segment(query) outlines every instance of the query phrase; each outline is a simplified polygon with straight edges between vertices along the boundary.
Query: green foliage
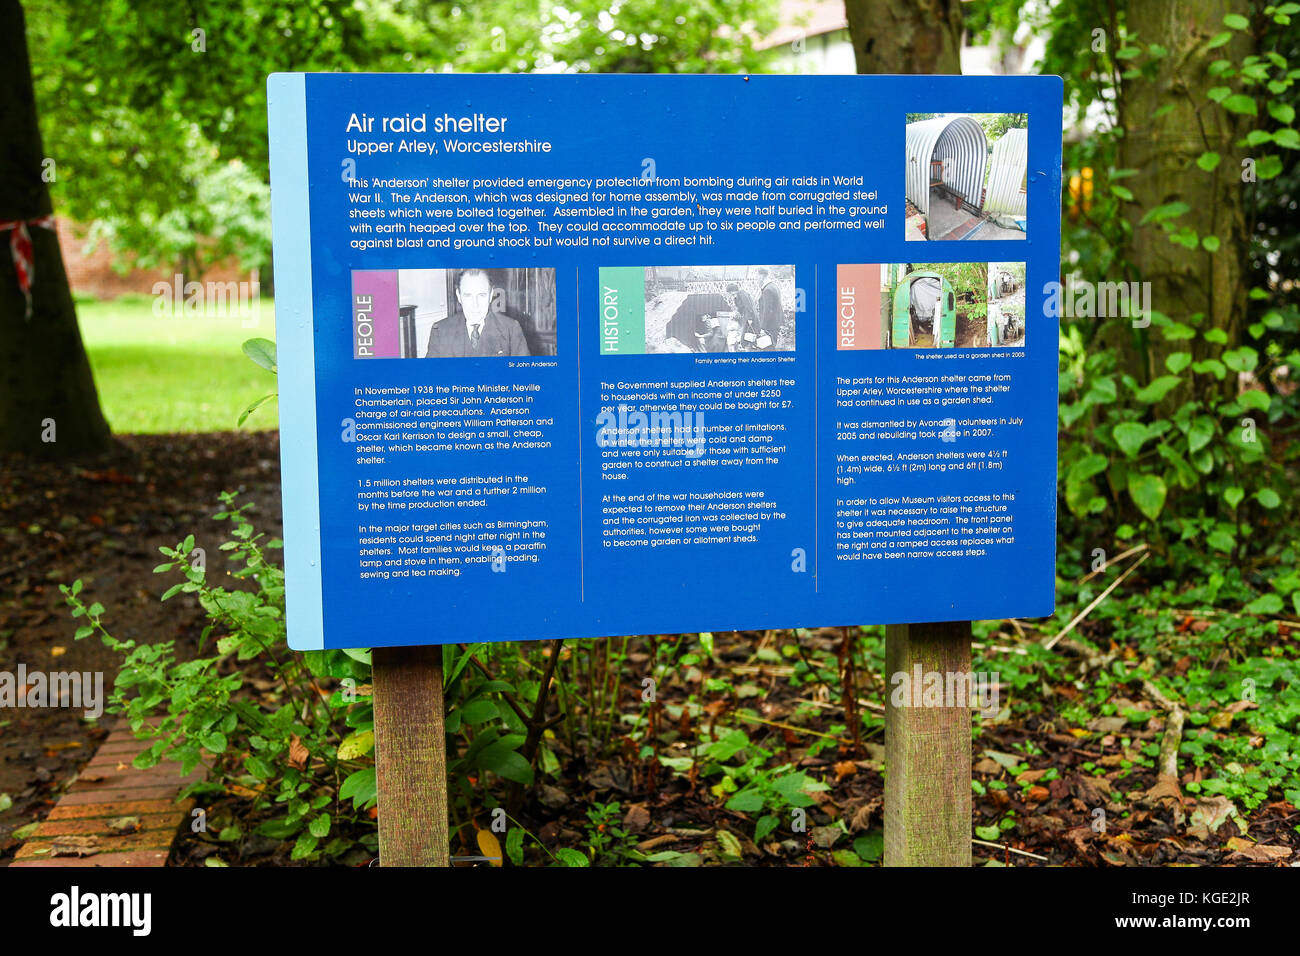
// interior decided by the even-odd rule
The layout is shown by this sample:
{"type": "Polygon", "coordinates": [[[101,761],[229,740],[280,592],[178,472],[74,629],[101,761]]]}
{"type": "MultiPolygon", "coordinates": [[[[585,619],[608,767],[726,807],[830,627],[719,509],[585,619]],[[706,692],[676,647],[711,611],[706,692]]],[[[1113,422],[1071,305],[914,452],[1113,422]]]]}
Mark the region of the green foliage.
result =
{"type": "Polygon", "coordinates": [[[214,517],[231,522],[230,539],[219,546],[237,567],[230,576],[248,587],[228,588],[209,581],[206,557],[191,534],[173,548],[158,549],[168,559],[154,570],[182,578],[161,595],[164,602],[182,593],[195,596],[209,620],[201,638],[210,655],[178,660],[174,641],[145,644],[113,637],[103,624],[104,607],[83,602],[80,581],[61,587],[74,617],[88,620],[74,635],[79,640],[97,633],[105,645],[123,656],[111,697],[111,710],[125,715],[137,737],[150,743],[133,761],[143,769],[166,759],[178,761],[183,776],[202,764],[209,772],[206,780],[188,786],[182,795],[210,796],[233,792],[248,797],[259,835],[294,841],[292,860],[338,859],[360,843],[373,850],[374,828],[359,814],[374,803],[373,770],[367,748],[358,745],[355,734],[373,730],[369,697],[338,692],[323,699],[315,679],[317,673],[348,677],[354,690],[367,671],[341,652],[319,652],[307,662],[284,647],[284,575],[266,553],[283,545],[258,533],[231,494],[222,493],[223,510],[214,517]],[[246,692],[244,670],[254,660],[274,677],[274,689],[262,698],[246,692]]]}
{"type": "Polygon", "coordinates": [[[631,0],[617,5],[581,0],[560,6],[513,0],[452,4],[431,0],[266,0],[252,5],[196,0],[181,6],[162,0],[30,0],[26,5],[37,98],[47,154],[58,159],[55,201],[70,216],[95,226],[119,257],[146,266],[175,264],[192,280],[210,263],[234,253],[246,268],[264,267],[270,258],[265,77],[281,71],[638,72],[761,72],[774,52],[754,50],[753,39],[776,28],[776,0],[631,0]],[[718,29],[719,24],[744,24],[743,29],[718,29]]]}

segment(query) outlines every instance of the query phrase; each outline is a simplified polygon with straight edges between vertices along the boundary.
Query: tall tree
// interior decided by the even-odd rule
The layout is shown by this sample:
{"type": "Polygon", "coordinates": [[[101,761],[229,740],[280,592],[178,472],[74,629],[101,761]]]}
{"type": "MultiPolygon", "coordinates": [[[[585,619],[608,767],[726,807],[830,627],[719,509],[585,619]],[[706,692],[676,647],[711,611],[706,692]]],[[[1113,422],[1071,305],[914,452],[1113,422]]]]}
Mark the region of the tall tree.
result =
{"type": "Polygon", "coordinates": [[[102,413],[81,336],[56,232],[52,227],[52,202],[44,173],[47,168],[37,117],[23,11],[18,0],[0,0],[0,58],[11,76],[0,86],[0,176],[0,301],[0,454],[22,452],[48,458],[65,458],[104,451],[112,444],[109,429],[102,413]]]}
{"type": "Polygon", "coordinates": [[[844,0],[858,74],[959,74],[963,26],[962,0],[844,0]]]}
{"type": "MultiPolygon", "coordinates": [[[[1121,127],[1126,131],[1119,145],[1120,166],[1134,171],[1126,184],[1137,201],[1124,207],[1132,231],[1126,255],[1140,277],[1150,283],[1153,308],[1183,324],[1200,315],[1199,327],[1223,329],[1229,342],[1237,341],[1246,310],[1245,251],[1248,245],[1246,184],[1243,180],[1242,151],[1236,144],[1244,136],[1257,109],[1252,99],[1243,95],[1240,102],[1213,95],[1213,87],[1227,88],[1221,75],[1211,69],[1212,62],[1228,57],[1239,61],[1250,54],[1253,41],[1248,30],[1231,31],[1227,44],[1211,45],[1212,38],[1224,32],[1225,16],[1250,17],[1250,0],[1146,0],[1128,5],[1127,25],[1145,54],[1141,59],[1143,79],[1124,82],[1119,102],[1121,127]]],[[[1145,348],[1132,348],[1121,338],[1121,357],[1142,380],[1165,374],[1165,356],[1187,348],[1187,343],[1164,335],[1146,335],[1145,348]],[[1133,359],[1143,360],[1146,368],[1133,368],[1133,359]]],[[[1195,357],[1205,358],[1213,346],[1203,340],[1192,345],[1195,357]]]]}

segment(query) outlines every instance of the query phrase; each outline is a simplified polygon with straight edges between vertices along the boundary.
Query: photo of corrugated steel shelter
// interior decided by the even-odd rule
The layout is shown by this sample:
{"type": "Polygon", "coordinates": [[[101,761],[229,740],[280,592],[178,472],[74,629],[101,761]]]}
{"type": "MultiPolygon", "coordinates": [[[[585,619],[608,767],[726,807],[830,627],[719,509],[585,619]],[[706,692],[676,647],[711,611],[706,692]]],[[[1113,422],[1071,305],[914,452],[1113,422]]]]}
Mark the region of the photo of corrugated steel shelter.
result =
{"type": "Polygon", "coordinates": [[[961,263],[919,263],[841,264],[837,267],[837,350],[983,348],[989,346],[986,317],[990,284],[988,262],[961,263]]]}
{"type": "Polygon", "coordinates": [[[906,201],[905,239],[910,240],[1025,239],[1027,211],[1027,113],[999,113],[995,114],[907,114],[905,183],[906,201]]]}
{"type": "Polygon", "coordinates": [[[1024,347],[1026,328],[1026,299],[1025,294],[1026,262],[991,262],[988,268],[988,341],[991,346],[1024,347]]]}
{"type": "Polygon", "coordinates": [[[795,316],[797,296],[794,265],[736,265],[728,266],[666,266],[645,268],[645,351],[649,353],[794,351],[795,347],[795,316]]]}

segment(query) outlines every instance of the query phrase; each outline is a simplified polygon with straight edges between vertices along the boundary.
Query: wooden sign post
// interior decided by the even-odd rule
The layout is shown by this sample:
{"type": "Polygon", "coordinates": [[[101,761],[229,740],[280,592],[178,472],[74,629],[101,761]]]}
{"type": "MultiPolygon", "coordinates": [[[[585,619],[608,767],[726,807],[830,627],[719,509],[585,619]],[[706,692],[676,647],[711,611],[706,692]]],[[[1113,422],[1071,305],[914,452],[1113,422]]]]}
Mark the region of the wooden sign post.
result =
{"type": "Polygon", "coordinates": [[[448,791],[441,645],[372,649],[372,673],[379,834],[379,860],[381,866],[449,866],[448,791]]]}
{"type": "MultiPolygon", "coordinates": [[[[970,867],[971,863],[971,715],[969,701],[954,707],[894,706],[887,686],[885,726],[886,770],[884,811],[885,829],[884,861],[886,866],[941,866],[970,867]]],[[[886,674],[912,673],[918,664],[923,674],[970,674],[970,621],[937,623],[889,625],[886,630],[886,674]]]]}

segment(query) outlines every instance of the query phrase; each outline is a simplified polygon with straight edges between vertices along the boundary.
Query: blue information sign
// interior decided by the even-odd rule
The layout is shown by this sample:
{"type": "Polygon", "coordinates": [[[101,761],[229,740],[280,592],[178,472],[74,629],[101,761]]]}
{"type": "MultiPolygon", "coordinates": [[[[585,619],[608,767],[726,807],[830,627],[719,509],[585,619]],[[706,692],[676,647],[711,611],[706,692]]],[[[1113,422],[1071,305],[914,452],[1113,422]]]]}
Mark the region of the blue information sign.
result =
{"type": "Polygon", "coordinates": [[[289,643],[303,649],[1048,615],[1054,607],[1058,324],[1048,303],[1059,271],[1062,81],[1054,77],[415,75],[275,74],[268,79],[289,643]]]}

